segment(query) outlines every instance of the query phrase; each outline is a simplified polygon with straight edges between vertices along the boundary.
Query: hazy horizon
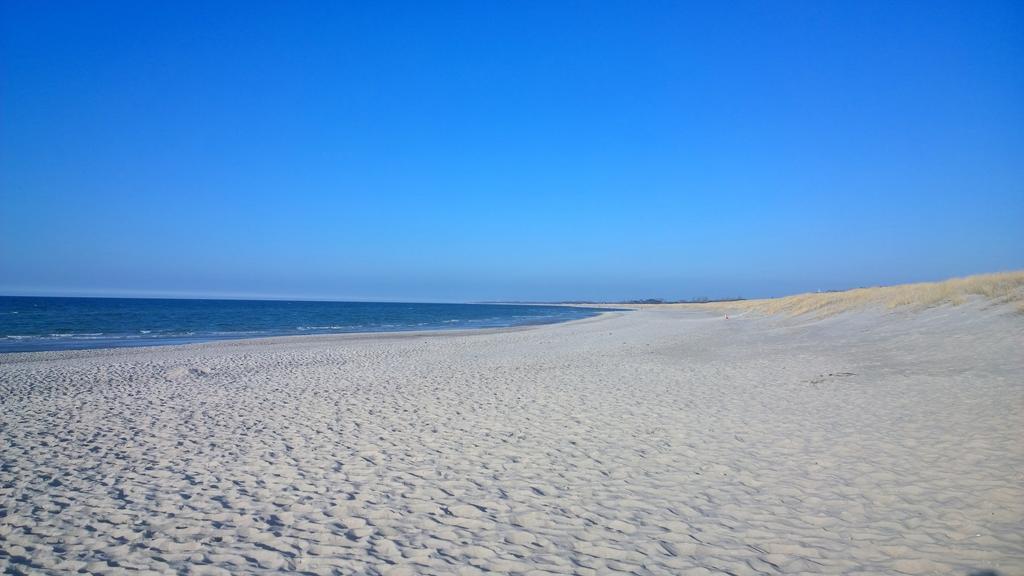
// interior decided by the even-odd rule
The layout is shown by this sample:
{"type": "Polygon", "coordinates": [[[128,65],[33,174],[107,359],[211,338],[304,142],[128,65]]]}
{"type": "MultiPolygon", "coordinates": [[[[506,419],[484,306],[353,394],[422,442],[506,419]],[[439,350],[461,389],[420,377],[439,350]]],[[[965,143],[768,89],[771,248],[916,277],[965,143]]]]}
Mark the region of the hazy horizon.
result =
{"type": "Polygon", "coordinates": [[[0,294],[440,302],[746,298],[921,281],[1024,268],[1024,43],[1020,42],[1024,10],[1018,2],[964,2],[731,4],[603,3],[307,5],[182,5],[2,3],[0,9],[0,294]]]}
{"type": "Polygon", "coordinates": [[[546,300],[501,299],[487,300],[461,300],[401,299],[382,297],[349,298],[326,295],[287,295],[230,293],[166,292],[147,292],[104,290],[96,291],[52,290],[0,293],[0,297],[113,298],[142,299],[185,299],[283,301],[393,303],[501,303],[514,304],[575,303],[622,303],[647,299],[659,299],[667,301],[677,301],[707,299],[716,300],[772,298],[811,292],[834,292],[862,288],[879,287],[948,280],[955,277],[947,277],[915,281],[826,287],[821,288],[750,296],[738,293],[679,295],[639,295],[621,298],[569,298],[546,300]]]}

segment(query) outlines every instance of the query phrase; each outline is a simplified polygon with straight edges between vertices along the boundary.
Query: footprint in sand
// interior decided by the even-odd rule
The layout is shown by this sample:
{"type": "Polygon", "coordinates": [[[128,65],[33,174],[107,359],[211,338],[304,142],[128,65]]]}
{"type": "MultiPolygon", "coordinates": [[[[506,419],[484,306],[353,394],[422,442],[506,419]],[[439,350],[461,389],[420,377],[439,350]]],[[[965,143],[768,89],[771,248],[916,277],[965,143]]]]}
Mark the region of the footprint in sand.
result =
{"type": "Polygon", "coordinates": [[[170,380],[179,380],[187,378],[201,378],[209,375],[213,372],[209,368],[203,367],[197,367],[179,366],[170,369],[164,372],[163,376],[170,380]]]}

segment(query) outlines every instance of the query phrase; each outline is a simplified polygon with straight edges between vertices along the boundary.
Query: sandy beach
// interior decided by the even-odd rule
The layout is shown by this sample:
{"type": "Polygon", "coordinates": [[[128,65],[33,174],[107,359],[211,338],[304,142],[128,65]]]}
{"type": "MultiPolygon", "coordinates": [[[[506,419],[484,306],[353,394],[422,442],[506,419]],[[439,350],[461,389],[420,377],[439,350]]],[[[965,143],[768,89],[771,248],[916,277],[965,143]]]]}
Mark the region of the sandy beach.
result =
{"type": "Polygon", "coordinates": [[[115,573],[127,570],[189,574],[297,572],[308,574],[968,574],[1024,575],[1024,316],[1011,307],[970,302],[924,310],[861,310],[822,318],[744,313],[726,320],[720,312],[690,308],[647,308],[558,325],[481,332],[295,337],[156,348],[0,355],[0,571],[15,573],[115,573]]]}

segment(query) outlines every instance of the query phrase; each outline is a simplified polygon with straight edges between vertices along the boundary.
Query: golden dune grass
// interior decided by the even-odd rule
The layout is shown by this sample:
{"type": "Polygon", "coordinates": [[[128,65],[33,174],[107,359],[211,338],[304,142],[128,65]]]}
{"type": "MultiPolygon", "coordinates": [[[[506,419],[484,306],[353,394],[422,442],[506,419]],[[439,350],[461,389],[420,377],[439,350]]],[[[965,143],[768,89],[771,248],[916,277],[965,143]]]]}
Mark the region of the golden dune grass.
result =
{"type": "Polygon", "coordinates": [[[1024,270],[956,278],[938,282],[930,282],[881,287],[860,288],[839,292],[809,293],[777,298],[723,303],[715,303],[715,307],[769,314],[786,314],[797,315],[810,313],[822,316],[828,316],[852,310],[876,306],[891,309],[903,307],[926,308],[943,305],[960,305],[973,298],[983,298],[995,304],[1014,304],[1017,312],[1024,313],[1024,270]]]}

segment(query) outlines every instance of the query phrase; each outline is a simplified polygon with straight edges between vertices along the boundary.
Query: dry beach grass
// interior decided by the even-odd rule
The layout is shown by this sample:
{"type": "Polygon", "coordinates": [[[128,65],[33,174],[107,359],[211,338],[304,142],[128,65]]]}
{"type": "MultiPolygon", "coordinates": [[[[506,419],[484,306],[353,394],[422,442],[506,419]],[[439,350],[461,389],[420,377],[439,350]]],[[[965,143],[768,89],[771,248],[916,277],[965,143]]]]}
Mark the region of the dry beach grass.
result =
{"type": "Polygon", "coordinates": [[[691,305],[669,305],[674,306],[701,306],[740,311],[749,311],[765,314],[777,314],[830,316],[844,312],[874,307],[889,309],[907,307],[921,309],[945,305],[959,306],[973,299],[981,299],[994,304],[1012,304],[1018,312],[1024,313],[1024,271],[1013,271],[950,279],[938,282],[927,282],[881,287],[860,288],[837,292],[808,293],[776,298],[691,305]]]}
{"type": "MultiPolygon", "coordinates": [[[[584,321],[518,330],[465,333],[281,338],[147,349],[0,355],[0,573],[339,574],[679,575],[830,574],[1024,574],[1024,354],[1024,319],[1007,303],[969,302],[957,307],[856,311],[824,318],[748,314],[728,321],[704,308],[658,308],[608,314],[584,321]]],[[[1009,289],[987,282],[959,284],[953,294],[989,289],[998,301],[1009,289]]],[[[916,291],[915,302],[939,298],[916,291]]]]}

